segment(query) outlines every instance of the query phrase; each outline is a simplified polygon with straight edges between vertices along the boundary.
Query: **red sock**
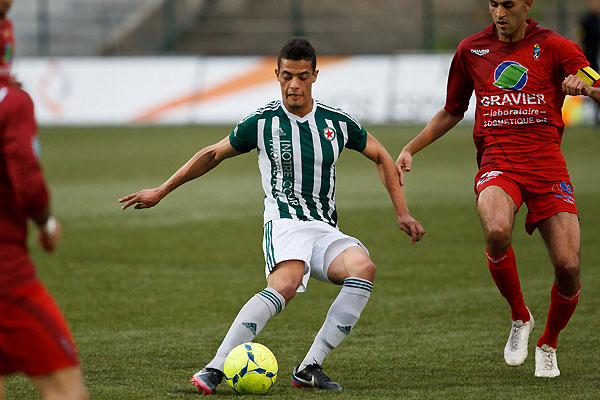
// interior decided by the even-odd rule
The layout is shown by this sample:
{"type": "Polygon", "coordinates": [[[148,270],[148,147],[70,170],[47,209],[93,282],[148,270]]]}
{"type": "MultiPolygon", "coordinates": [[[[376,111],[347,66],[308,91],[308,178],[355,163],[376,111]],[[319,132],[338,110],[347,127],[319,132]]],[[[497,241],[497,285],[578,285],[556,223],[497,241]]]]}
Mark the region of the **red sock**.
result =
{"type": "Polygon", "coordinates": [[[505,254],[498,257],[493,257],[486,251],[489,269],[491,273],[492,277],[502,296],[506,298],[511,308],[512,319],[526,322],[530,320],[530,315],[525,305],[522,293],[516,266],[516,261],[512,245],[505,254]]]}
{"type": "Polygon", "coordinates": [[[547,344],[556,350],[558,336],[561,330],[565,328],[567,324],[574,312],[578,302],[580,290],[579,289],[575,295],[569,296],[562,295],[554,285],[553,286],[551,292],[551,301],[547,319],[546,327],[544,332],[537,342],[537,346],[540,347],[544,344],[547,344]]]}

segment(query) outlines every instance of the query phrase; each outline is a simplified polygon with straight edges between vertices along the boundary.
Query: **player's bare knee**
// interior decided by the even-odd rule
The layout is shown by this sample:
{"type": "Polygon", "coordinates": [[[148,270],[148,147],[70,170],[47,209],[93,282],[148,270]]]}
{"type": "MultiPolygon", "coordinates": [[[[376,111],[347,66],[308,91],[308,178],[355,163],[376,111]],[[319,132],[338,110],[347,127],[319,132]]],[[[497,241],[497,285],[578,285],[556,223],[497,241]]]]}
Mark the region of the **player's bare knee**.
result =
{"type": "Polygon", "coordinates": [[[287,305],[295,295],[299,286],[300,283],[297,284],[293,282],[291,282],[281,285],[280,284],[277,288],[273,288],[285,299],[287,305]]]}
{"type": "Polygon", "coordinates": [[[505,254],[508,250],[511,244],[511,228],[499,225],[497,226],[489,227],[485,233],[487,247],[494,256],[499,256],[505,254]]]}
{"type": "Polygon", "coordinates": [[[564,257],[554,261],[555,273],[556,277],[558,281],[569,282],[579,279],[580,271],[580,262],[578,257],[564,257]]]}
{"type": "Polygon", "coordinates": [[[284,298],[287,304],[295,295],[297,290],[302,283],[304,268],[303,263],[294,263],[287,262],[278,264],[268,278],[268,288],[275,290],[284,298]]]}
{"type": "Polygon", "coordinates": [[[376,267],[370,258],[366,257],[365,258],[360,260],[360,261],[353,265],[349,272],[351,276],[359,278],[368,280],[373,282],[376,272],[376,267]]]}

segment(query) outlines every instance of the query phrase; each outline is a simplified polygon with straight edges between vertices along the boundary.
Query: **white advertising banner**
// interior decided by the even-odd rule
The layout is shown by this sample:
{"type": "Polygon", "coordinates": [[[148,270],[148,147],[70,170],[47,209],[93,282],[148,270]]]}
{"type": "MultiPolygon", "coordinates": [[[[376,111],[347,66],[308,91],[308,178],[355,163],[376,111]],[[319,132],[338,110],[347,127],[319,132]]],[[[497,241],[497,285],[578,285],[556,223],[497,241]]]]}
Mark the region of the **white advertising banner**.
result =
{"type": "MultiPolygon", "coordinates": [[[[13,69],[15,74],[32,97],[36,106],[36,115],[40,124],[191,124],[235,123],[259,107],[281,96],[275,76],[276,61],[275,57],[157,57],[147,58],[94,58],[16,59],[13,69]]],[[[313,97],[333,106],[342,108],[364,123],[425,123],[444,105],[447,74],[452,55],[439,55],[403,55],[319,57],[317,67],[320,71],[313,89],[313,97]]],[[[472,105],[466,118],[473,119],[472,105]]]]}

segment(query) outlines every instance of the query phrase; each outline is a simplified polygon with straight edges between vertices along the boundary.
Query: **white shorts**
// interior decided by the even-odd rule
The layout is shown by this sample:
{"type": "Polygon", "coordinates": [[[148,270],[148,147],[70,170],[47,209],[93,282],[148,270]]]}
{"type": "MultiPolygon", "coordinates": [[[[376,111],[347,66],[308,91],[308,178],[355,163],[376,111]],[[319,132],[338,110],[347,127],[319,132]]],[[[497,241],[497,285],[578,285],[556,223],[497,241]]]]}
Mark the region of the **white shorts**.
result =
{"type": "Polygon", "coordinates": [[[268,222],[264,225],[263,248],[265,259],[265,271],[267,278],[278,263],[289,260],[302,260],[305,264],[305,272],[300,286],[297,291],[304,292],[310,277],[326,282],[331,283],[327,276],[329,266],[334,258],[349,247],[358,246],[364,249],[368,253],[367,248],[356,238],[343,234],[339,229],[321,221],[303,221],[292,219],[276,219],[268,222]]]}

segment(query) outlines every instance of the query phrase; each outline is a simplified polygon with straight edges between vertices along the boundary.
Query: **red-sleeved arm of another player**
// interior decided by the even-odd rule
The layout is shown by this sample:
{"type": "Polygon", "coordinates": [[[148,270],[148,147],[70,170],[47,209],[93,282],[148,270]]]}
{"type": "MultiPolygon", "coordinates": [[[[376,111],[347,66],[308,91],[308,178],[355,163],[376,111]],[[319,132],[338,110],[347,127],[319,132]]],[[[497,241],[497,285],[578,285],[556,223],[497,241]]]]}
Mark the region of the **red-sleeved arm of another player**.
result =
{"type": "Polygon", "coordinates": [[[446,111],[453,115],[462,117],[468,108],[470,98],[474,89],[474,83],[469,73],[466,69],[461,58],[462,49],[462,45],[461,43],[454,56],[450,68],[448,78],[446,100],[444,108],[446,111]]]}
{"type": "Polygon", "coordinates": [[[588,66],[579,69],[576,74],[579,78],[583,80],[587,85],[595,87],[600,87],[600,75],[594,70],[588,66]]]}
{"type": "Polygon", "coordinates": [[[33,103],[26,93],[18,89],[12,89],[12,93],[7,96],[3,102],[5,107],[10,107],[10,111],[6,115],[4,130],[4,140],[1,145],[5,160],[7,173],[13,189],[18,212],[27,217],[32,217],[38,215],[48,206],[49,194],[34,148],[37,129],[34,116],[33,103]]]}

